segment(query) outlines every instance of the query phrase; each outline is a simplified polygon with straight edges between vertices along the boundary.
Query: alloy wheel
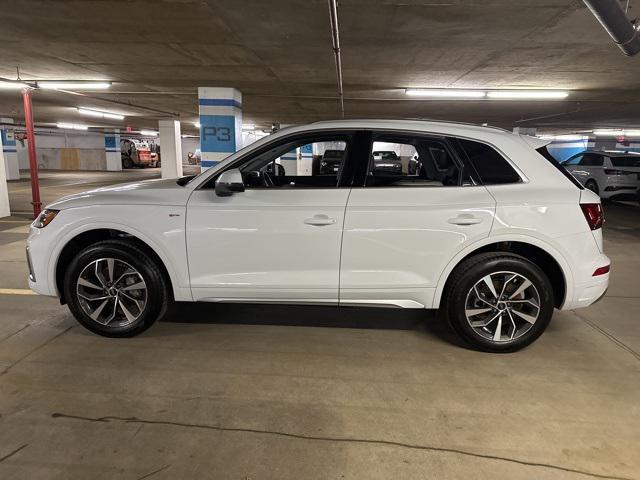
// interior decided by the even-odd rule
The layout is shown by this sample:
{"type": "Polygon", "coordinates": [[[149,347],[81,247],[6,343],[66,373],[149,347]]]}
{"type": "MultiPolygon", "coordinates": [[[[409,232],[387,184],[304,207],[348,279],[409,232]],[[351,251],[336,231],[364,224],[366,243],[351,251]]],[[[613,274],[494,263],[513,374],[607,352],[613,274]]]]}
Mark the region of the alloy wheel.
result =
{"type": "Polygon", "coordinates": [[[469,324],[476,334],[490,341],[498,343],[509,343],[521,337],[531,330],[538,319],[541,310],[539,294],[534,284],[522,274],[509,271],[501,271],[488,274],[474,284],[467,295],[465,305],[465,315],[469,324]]]}
{"type": "Polygon", "coordinates": [[[147,287],[145,281],[138,271],[129,264],[121,260],[113,258],[100,258],[89,263],[81,272],[76,283],[76,292],[79,303],[85,314],[94,321],[102,325],[116,328],[127,326],[134,322],[143,314],[147,301],[147,287]]]}

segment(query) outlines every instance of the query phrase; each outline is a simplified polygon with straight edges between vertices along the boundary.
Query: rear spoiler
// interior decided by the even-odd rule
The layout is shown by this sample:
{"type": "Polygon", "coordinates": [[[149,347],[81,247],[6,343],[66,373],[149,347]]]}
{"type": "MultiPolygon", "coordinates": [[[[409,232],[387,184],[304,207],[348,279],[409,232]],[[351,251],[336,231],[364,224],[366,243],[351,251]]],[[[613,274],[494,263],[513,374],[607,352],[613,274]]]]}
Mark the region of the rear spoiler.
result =
{"type": "Polygon", "coordinates": [[[534,149],[537,150],[550,144],[552,140],[550,139],[544,139],[537,137],[526,135],[520,135],[521,138],[534,149]]]}

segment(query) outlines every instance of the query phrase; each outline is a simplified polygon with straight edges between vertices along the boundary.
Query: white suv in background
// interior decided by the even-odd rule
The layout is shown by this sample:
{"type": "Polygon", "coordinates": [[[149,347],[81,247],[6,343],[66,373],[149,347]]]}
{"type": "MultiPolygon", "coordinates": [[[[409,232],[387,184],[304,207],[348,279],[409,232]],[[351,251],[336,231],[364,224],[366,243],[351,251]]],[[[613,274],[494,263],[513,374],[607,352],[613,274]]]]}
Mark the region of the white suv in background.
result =
{"type": "Polygon", "coordinates": [[[563,166],[588,189],[599,195],[604,200],[620,194],[635,194],[640,185],[640,155],[636,153],[604,151],[594,151],[588,150],[573,156],[562,162],[563,166]]]}
{"type": "Polygon", "coordinates": [[[85,328],[102,335],[118,337],[139,334],[163,315],[170,301],[238,302],[378,306],[441,310],[457,333],[473,347],[490,351],[514,351],[534,341],[547,327],[555,308],[570,309],[589,306],[607,290],[610,261],[602,250],[602,212],[599,197],[579,184],[547,154],[544,141],[494,128],[441,122],[352,120],[319,123],[286,129],[250,145],[199,176],[124,184],[71,196],[50,204],[33,224],[28,241],[31,288],[40,294],[58,296],[85,328]],[[311,146],[315,158],[337,148],[343,151],[337,171],[311,173],[290,157],[298,148],[311,146]],[[398,171],[377,167],[372,152],[393,151],[403,168],[398,171]]]}

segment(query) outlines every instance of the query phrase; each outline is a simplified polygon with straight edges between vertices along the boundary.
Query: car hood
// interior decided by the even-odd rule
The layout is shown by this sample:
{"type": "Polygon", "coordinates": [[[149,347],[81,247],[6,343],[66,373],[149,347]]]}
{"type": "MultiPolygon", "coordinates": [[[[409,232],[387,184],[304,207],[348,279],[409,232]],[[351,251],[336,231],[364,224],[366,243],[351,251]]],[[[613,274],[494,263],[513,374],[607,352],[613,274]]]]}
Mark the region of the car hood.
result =
{"type": "Polygon", "coordinates": [[[47,208],[62,209],[94,205],[150,205],[185,206],[192,189],[178,185],[175,179],[162,180],[158,179],[120,184],[90,190],[63,197],[48,205],[47,208]]]}

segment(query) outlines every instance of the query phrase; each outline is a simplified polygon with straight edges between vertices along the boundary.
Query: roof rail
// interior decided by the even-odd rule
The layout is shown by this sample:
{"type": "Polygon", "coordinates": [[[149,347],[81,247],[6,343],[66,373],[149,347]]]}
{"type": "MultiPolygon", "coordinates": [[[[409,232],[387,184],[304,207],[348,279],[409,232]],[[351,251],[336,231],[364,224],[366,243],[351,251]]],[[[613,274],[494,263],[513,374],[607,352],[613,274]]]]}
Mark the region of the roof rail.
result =
{"type": "Polygon", "coordinates": [[[355,122],[362,121],[360,122],[373,121],[418,121],[459,125],[463,125],[484,128],[488,128],[501,131],[501,132],[514,133],[503,128],[491,125],[457,121],[434,119],[415,117],[405,117],[403,118],[354,118],[330,120],[320,120],[311,123],[313,124],[325,122],[332,122],[351,121],[355,122]]]}

